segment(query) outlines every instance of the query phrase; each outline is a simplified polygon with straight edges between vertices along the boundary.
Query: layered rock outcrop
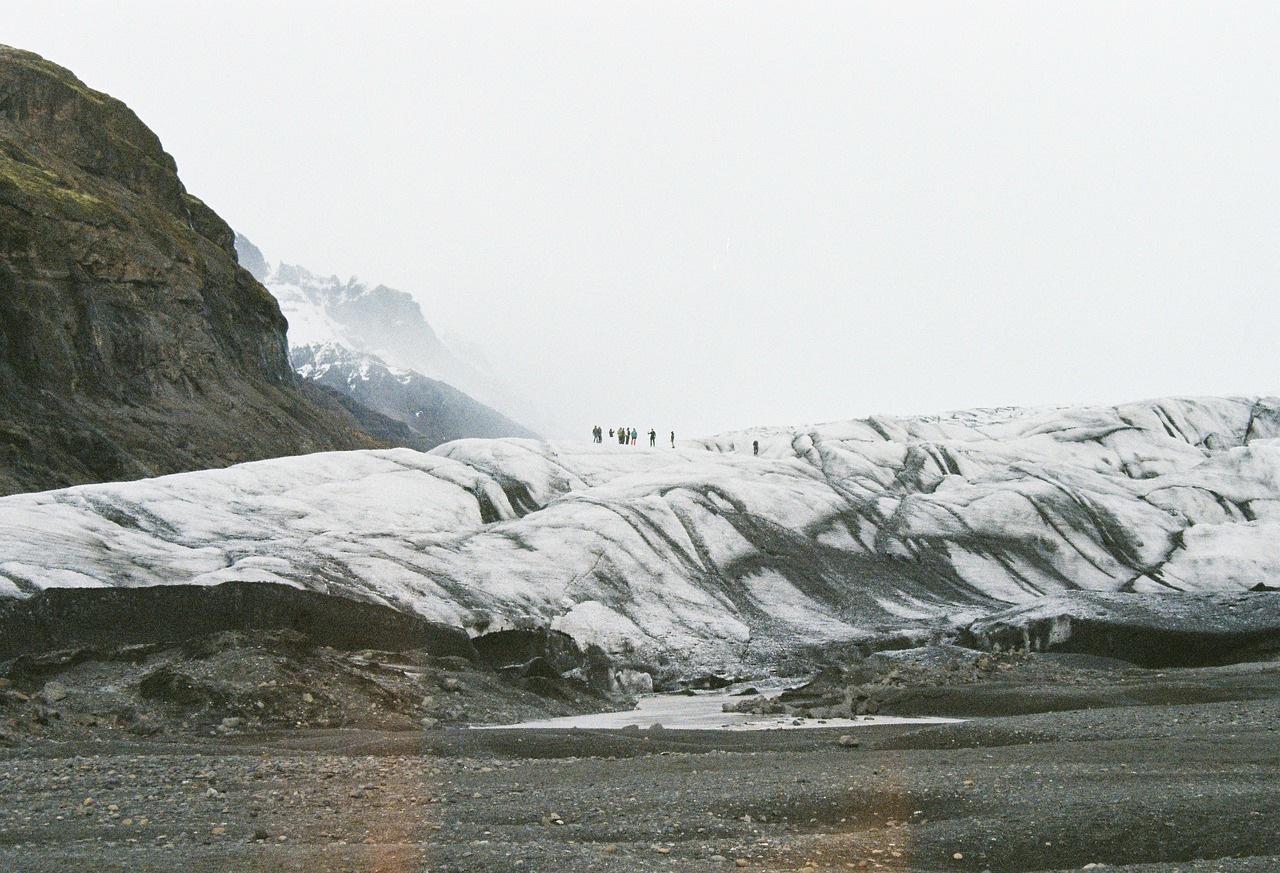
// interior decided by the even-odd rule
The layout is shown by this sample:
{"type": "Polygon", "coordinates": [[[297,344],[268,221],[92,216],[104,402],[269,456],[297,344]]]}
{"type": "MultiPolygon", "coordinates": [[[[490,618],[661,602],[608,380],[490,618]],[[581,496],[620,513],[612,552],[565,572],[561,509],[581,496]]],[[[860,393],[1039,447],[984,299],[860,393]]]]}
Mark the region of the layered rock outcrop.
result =
{"type": "Polygon", "coordinates": [[[70,72],[29,52],[0,46],[0,493],[37,490],[78,483],[135,478],[318,450],[374,447],[377,443],[307,399],[289,366],[285,342],[286,323],[274,299],[236,260],[233,231],[209,207],[186,191],[158,138],[122,102],[88,87],[70,72]]]}

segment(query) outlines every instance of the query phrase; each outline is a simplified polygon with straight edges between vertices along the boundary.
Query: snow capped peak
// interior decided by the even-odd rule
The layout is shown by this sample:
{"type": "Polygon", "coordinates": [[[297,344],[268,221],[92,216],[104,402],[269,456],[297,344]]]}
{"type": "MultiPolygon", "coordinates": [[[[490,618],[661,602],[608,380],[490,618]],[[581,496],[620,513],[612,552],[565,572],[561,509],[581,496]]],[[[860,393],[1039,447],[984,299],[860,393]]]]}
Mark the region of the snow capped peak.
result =
{"type": "Polygon", "coordinates": [[[391,366],[375,355],[357,352],[340,343],[330,342],[294,345],[290,351],[292,363],[296,372],[304,378],[321,380],[334,369],[340,368],[346,372],[348,379],[365,381],[382,374],[388,375],[402,384],[409,384],[417,374],[410,370],[391,366]]]}
{"type": "Polygon", "coordinates": [[[369,286],[353,276],[344,281],[335,276],[321,277],[299,266],[282,263],[268,273],[263,283],[277,298],[290,325],[289,340],[291,345],[339,343],[357,352],[377,355],[391,364],[434,376],[448,357],[448,352],[424,317],[418,304],[409,294],[383,285],[369,286]]]}
{"type": "MultiPolygon", "coordinates": [[[[380,284],[370,285],[353,276],[344,280],[335,275],[319,276],[303,267],[282,262],[272,267],[257,248],[242,236],[236,237],[242,263],[254,265],[260,282],[275,296],[289,324],[288,341],[291,349],[342,346],[354,354],[369,356],[403,380],[413,373],[450,385],[480,402],[522,421],[550,421],[540,405],[510,389],[494,373],[482,350],[474,342],[453,338],[446,344],[427,321],[418,302],[408,293],[380,284]]],[[[315,358],[315,354],[292,352],[295,360],[315,358]]],[[[331,351],[319,357],[336,360],[331,351]]]]}

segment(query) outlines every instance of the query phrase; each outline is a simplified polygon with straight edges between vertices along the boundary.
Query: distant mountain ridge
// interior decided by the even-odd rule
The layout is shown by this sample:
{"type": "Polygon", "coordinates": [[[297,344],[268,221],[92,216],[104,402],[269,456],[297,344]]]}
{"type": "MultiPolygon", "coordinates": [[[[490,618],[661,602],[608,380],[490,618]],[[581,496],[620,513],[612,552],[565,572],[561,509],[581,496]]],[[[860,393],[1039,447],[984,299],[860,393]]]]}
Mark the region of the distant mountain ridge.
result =
{"type": "Polygon", "coordinates": [[[0,494],[224,466],[242,461],[323,450],[369,448],[381,445],[314,400],[290,369],[285,347],[285,323],[275,299],[237,263],[232,230],[209,207],[186,191],[158,138],[123,102],[86,86],[72,73],[32,53],[0,46],[0,494]]]}
{"type": "Polygon", "coordinates": [[[451,349],[427,322],[418,303],[407,293],[383,285],[369,286],[353,278],[321,277],[299,266],[281,263],[273,266],[256,246],[242,234],[237,234],[236,245],[242,264],[253,271],[277,299],[289,323],[288,338],[294,368],[300,374],[342,392],[378,412],[404,423],[417,435],[405,446],[425,450],[452,439],[475,437],[534,437],[534,432],[492,407],[506,402],[508,408],[528,407],[485,371],[451,349]]]}
{"type": "Polygon", "coordinates": [[[534,433],[444,382],[428,378],[410,370],[393,369],[375,356],[356,353],[336,343],[292,346],[291,353],[293,366],[302,377],[344,393],[364,406],[404,424],[413,435],[401,444],[424,452],[451,440],[465,438],[536,437],[534,433]]]}

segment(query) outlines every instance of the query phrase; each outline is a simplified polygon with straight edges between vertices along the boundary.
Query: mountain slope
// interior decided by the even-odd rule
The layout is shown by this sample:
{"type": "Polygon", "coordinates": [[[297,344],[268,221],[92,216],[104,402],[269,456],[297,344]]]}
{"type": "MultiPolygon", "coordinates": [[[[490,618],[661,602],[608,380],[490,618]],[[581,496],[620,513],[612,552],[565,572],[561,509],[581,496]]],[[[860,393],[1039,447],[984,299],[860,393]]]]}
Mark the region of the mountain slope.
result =
{"type": "MultiPolygon", "coordinates": [[[[369,356],[392,370],[411,372],[431,380],[444,383],[478,401],[485,413],[496,410],[511,427],[504,424],[491,435],[524,436],[533,432],[515,423],[512,419],[535,423],[549,419],[548,413],[537,404],[511,390],[469,351],[461,353],[442,340],[425,318],[419,305],[409,294],[383,285],[370,286],[353,278],[343,281],[334,276],[320,277],[303,268],[282,263],[273,267],[251,241],[238,233],[235,244],[242,263],[251,268],[278,301],[289,323],[289,343],[292,350],[314,347],[342,347],[354,356],[369,356]]],[[[400,400],[379,412],[397,417],[395,408],[409,401],[400,400]]],[[[481,415],[481,409],[467,415],[481,415]]],[[[499,422],[490,418],[490,426],[499,422]]]]}
{"type": "Polygon", "coordinates": [[[137,477],[325,449],[369,447],[376,444],[305,399],[288,365],[284,340],[285,323],[273,298],[236,262],[232,231],[215,213],[184,189],[173,161],[154,134],[122,102],[87,87],[71,73],[31,53],[0,46],[0,493],[48,488],[74,483],[137,477]]]}
{"type": "Polygon", "coordinates": [[[294,346],[291,350],[292,363],[298,373],[305,378],[342,392],[361,404],[405,425],[412,432],[408,440],[396,444],[425,451],[452,440],[466,438],[535,437],[535,434],[449,385],[411,371],[394,371],[374,356],[358,354],[336,344],[294,346]]]}
{"type": "Polygon", "coordinates": [[[1041,411],[987,410],[919,418],[879,417],[802,429],[758,429],[669,449],[511,440],[456,441],[425,455],[402,450],[314,455],[120,485],[87,487],[0,499],[0,596],[22,597],[45,587],[267,580],[389,603],[474,631],[513,626],[550,626],[652,669],[769,663],[791,651],[894,632],[929,634],[1073,590],[1126,593],[1154,606],[1207,592],[1238,592],[1280,576],[1280,398],[1162,400],[1121,406],[1041,411]]]}

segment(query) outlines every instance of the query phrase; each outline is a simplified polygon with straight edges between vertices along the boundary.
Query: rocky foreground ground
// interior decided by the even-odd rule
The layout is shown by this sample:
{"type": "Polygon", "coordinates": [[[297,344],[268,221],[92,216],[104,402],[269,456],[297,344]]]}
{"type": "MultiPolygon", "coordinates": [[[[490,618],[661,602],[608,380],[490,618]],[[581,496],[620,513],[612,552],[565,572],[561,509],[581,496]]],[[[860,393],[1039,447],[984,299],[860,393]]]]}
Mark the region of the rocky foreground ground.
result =
{"type": "MultiPolygon", "coordinates": [[[[50,726],[31,721],[36,706],[49,710],[80,693],[72,681],[62,702],[8,700],[9,747],[0,749],[0,869],[8,871],[492,871],[845,870],[976,871],[1275,871],[1280,865],[1280,662],[1206,668],[1147,670],[1100,661],[966,653],[947,648],[829,671],[790,701],[816,717],[834,700],[877,700],[883,711],[929,703],[939,711],[980,716],[952,724],[734,733],[648,728],[623,731],[482,731],[448,725],[423,728],[224,726],[221,721],[181,722],[160,714],[165,729],[146,734],[126,723],[87,725],[67,711],[50,726]]],[[[477,676],[435,667],[435,694],[483,697],[477,676]]]]}

